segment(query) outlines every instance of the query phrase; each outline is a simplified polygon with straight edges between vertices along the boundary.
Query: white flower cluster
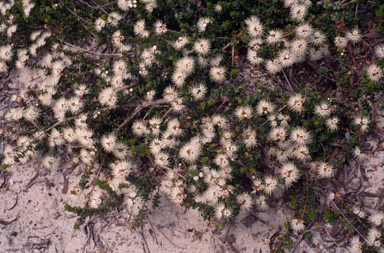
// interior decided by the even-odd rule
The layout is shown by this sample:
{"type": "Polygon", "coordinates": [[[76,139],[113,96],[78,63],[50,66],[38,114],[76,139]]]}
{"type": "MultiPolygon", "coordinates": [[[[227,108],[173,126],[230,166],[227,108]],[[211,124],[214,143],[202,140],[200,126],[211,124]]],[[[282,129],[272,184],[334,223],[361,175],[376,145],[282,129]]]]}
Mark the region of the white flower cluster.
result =
{"type": "MultiPolygon", "coordinates": [[[[6,45],[8,46],[1,46],[0,49],[0,60],[2,60],[1,63],[2,61],[5,65],[5,62],[9,62],[12,58],[12,46],[10,45],[6,45]]],[[[4,72],[3,70],[2,72],[4,72]]]]}
{"type": "Polygon", "coordinates": [[[370,122],[369,117],[366,116],[362,117],[356,116],[354,119],[353,123],[358,126],[359,126],[361,131],[364,132],[368,131],[368,125],[370,122]]]}
{"type": "Polygon", "coordinates": [[[41,31],[36,31],[36,32],[31,34],[31,40],[34,41],[36,40],[36,42],[29,47],[29,53],[33,56],[37,56],[37,54],[36,50],[42,46],[44,46],[46,43],[45,39],[51,36],[51,33],[49,32],[45,32],[41,34],[41,31]]]}
{"type": "Polygon", "coordinates": [[[29,15],[31,11],[35,5],[35,3],[30,0],[22,0],[22,4],[24,13],[26,17],[29,17],[29,15]]]}
{"type": "Polygon", "coordinates": [[[124,37],[121,33],[121,31],[120,30],[116,30],[113,34],[112,37],[112,41],[114,45],[118,48],[120,52],[129,51],[131,50],[132,46],[129,44],[125,44],[123,43],[124,37]]]}
{"type": "Polygon", "coordinates": [[[146,20],[142,19],[138,21],[137,21],[135,25],[134,26],[134,32],[137,36],[142,37],[148,37],[150,33],[149,31],[145,29],[145,21],[146,20]]]}
{"type": "Polygon", "coordinates": [[[121,10],[126,11],[130,8],[136,8],[137,6],[137,0],[118,0],[117,3],[118,6],[121,10]]]}
{"type": "Polygon", "coordinates": [[[8,11],[12,8],[14,4],[14,0],[11,0],[7,1],[0,1],[0,11],[3,16],[6,16],[7,11],[8,11]]]}
{"type": "Polygon", "coordinates": [[[383,76],[383,71],[380,67],[375,64],[371,64],[367,69],[367,74],[368,76],[371,80],[372,81],[376,83],[379,83],[380,80],[383,76]]]}
{"type": "Polygon", "coordinates": [[[204,32],[208,24],[212,22],[211,21],[209,17],[201,17],[198,22],[197,25],[198,29],[200,32],[204,32]]]}
{"type": "Polygon", "coordinates": [[[360,30],[357,28],[355,28],[350,31],[348,31],[345,35],[345,37],[339,36],[336,37],[334,42],[336,47],[342,48],[343,49],[347,47],[348,41],[350,41],[353,43],[357,43],[361,41],[362,40],[362,36],[360,30]]]}
{"type": "MultiPolygon", "coordinates": [[[[323,57],[330,54],[329,53],[328,45],[324,44],[326,37],[321,31],[313,29],[308,23],[302,24],[295,28],[296,37],[293,41],[289,42],[285,39],[281,30],[271,30],[265,36],[264,27],[259,18],[255,16],[252,16],[245,20],[248,33],[252,38],[248,44],[248,49],[247,58],[251,63],[259,65],[263,63],[264,59],[259,54],[263,44],[274,45],[277,43],[282,43],[285,47],[278,54],[276,58],[272,60],[268,60],[265,65],[266,69],[273,74],[280,72],[284,68],[290,67],[295,63],[303,62],[307,56],[312,60],[319,60],[323,57]]],[[[291,7],[291,14],[292,18],[302,21],[304,19],[308,6],[311,3],[307,1],[286,1],[286,7],[291,7]]]]}
{"type": "Polygon", "coordinates": [[[156,0],[143,0],[143,3],[145,3],[145,8],[149,13],[153,13],[152,12],[157,6],[156,0]]]}

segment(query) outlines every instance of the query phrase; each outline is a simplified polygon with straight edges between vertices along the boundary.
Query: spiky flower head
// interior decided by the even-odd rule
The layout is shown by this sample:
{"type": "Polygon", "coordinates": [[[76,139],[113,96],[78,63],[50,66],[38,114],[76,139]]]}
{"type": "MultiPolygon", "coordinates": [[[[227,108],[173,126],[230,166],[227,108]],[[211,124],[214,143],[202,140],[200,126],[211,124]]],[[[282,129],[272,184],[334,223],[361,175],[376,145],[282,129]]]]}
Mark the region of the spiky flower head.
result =
{"type": "Polygon", "coordinates": [[[199,143],[192,141],[190,141],[190,142],[186,144],[180,149],[179,156],[182,159],[191,164],[195,163],[198,158],[201,154],[201,147],[199,143]]]}
{"type": "Polygon", "coordinates": [[[240,209],[245,209],[250,210],[252,208],[253,204],[253,200],[251,196],[247,193],[243,193],[239,195],[237,195],[237,201],[240,205],[240,209]]]}
{"type": "Polygon", "coordinates": [[[213,80],[214,81],[218,83],[222,83],[226,78],[225,74],[226,70],[225,67],[212,67],[209,72],[210,76],[213,80]]]}
{"type": "Polygon", "coordinates": [[[272,129],[271,130],[269,134],[270,139],[274,141],[280,140],[284,141],[285,140],[286,132],[285,128],[283,127],[276,127],[272,129]]]}
{"type": "Polygon", "coordinates": [[[292,19],[294,19],[298,21],[303,21],[307,13],[307,6],[300,4],[296,4],[291,7],[291,9],[290,14],[292,19]]]}
{"type": "Polygon", "coordinates": [[[201,17],[198,22],[197,25],[198,29],[200,32],[204,32],[208,24],[212,22],[211,21],[209,17],[201,17]]]}
{"type": "Polygon", "coordinates": [[[302,111],[304,106],[305,98],[303,98],[301,94],[294,94],[289,98],[288,105],[291,110],[300,114],[302,111]]]}
{"type": "Polygon", "coordinates": [[[172,44],[175,49],[179,51],[180,50],[187,44],[188,44],[189,40],[187,37],[180,37],[172,44]]]}
{"type": "Polygon", "coordinates": [[[243,141],[247,148],[252,148],[256,146],[257,145],[256,132],[256,131],[252,130],[254,131],[247,130],[247,131],[244,135],[243,141]]]}
{"type": "Polygon", "coordinates": [[[275,105],[272,103],[266,100],[262,99],[263,100],[260,100],[256,107],[257,113],[261,115],[265,115],[268,114],[273,113],[275,109],[275,105]]]}
{"type": "Polygon", "coordinates": [[[347,45],[348,41],[349,40],[344,37],[339,36],[335,38],[334,42],[336,47],[337,47],[344,49],[347,45]]]}
{"type": "Polygon", "coordinates": [[[270,176],[266,176],[264,179],[264,186],[265,184],[264,190],[268,195],[272,194],[272,193],[276,188],[278,184],[278,179],[276,177],[270,176]]]}
{"type": "Polygon", "coordinates": [[[380,67],[379,67],[375,64],[371,64],[367,69],[367,74],[368,76],[373,82],[378,83],[379,81],[383,76],[383,72],[380,67]]]}
{"type": "Polygon", "coordinates": [[[299,232],[303,231],[305,228],[304,220],[299,218],[297,219],[292,219],[291,222],[291,226],[294,231],[299,232]]]}
{"type": "Polygon", "coordinates": [[[313,29],[311,25],[307,24],[303,24],[297,27],[296,28],[296,35],[300,38],[305,39],[309,38],[312,34],[313,33],[313,29]]]}
{"type": "Polygon", "coordinates": [[[194,48],[195,52],[202,56],[204,56],[209,53],[211,47],[210,42],[208,39],[201,39],[197,41],[196,41],[194,45],[194,48]]]}
{"type": "Polygon", "coordinates": [[[322,31],[318,30],[314,30],[314,32],[313,32],[311,37],[310,38],[311,41],[313,45],[318,46],[322,45],[326,40],[326,36],[322,31]]]}
{"type": "Polygon", "coordinates": [[[360,42],[362,40],[362,36],[360,31],[357,27],[353,29],[352,30],[347,32],[346,35],[347,39],[354,43],[360,42]]]}
{"type": "Polygon", "coordinates": [[[247,25],[247,28],[248,32],[251,37],[256,38],[261,37],[263,34],[263,26],[258,17],[254,16],[252,16],[244,21],[247,25]]]}
{"type": "Polygon", "coordinates": [[[299,171],[296,166],[292,163],[286,163],[282,166],[281,170],[281,174],[282,176],[285,180],[285,185],[287,188],[289,187],[295,182],[299,179],[300,175],[299,176],[299,171]]]}
{"type": "Polygon", "coordinates": [[[139,137],[144,136],[148,133],[149,133],[149,131],[146,127],[143,121],[139,120],[138,120],[134,122],[132,126],[132,130],[135,135],[139,137]]]}
{"type": "Polygon", "coordinates": [[[271,74],[275,74],[279,72],[283,69],[283,67],[281,63],[278,59],[274,59],[276,60],[268,60],[265,67],[266,67],[266,68],[271,74]]]}
{"type": "Polygon", "coordinates": [[[334,118],[330,118],[326,120],[326,125],[328,128],[330,132],[332,132],[337,131],[339,127],[338,126],[340,119],[337,117],[332,117],[334,118]]]}
{"type": "Polygon", "coordinates": [[[278,56],[278,59],[281,64],[282,67],[285,68],[292,66],[297,60],[298,58],[297,59],[298,54],[293,53],[295,52],[290,52],[292,51],[286,49],[286,50],[281,51],[278,56]]]}
{"type": "Polygon", "coordinates": [[[358,235],[353,237],[350,240],[350,246],[348,248],[349,252],[354,253],[361,253],[362,251],[362,244],[360,240],[358,235]]]}
{"type": "Polygon", "coordinates": [[[265,60],[259,56],[258,52],[250,49],[248,49],[247,55],[247,59],[253,64],[259,65],[260,64],[265,60]]]}
{"type": "Polygon", "coordinates": [[[367,214],[364,209],[359,206],[355,205],[352,210],[354,214],[358,215],[361,218],[365,218],[367,214]]]}
{"type": "Polygon", "coordinates": [[[323,102],[316,106],[315,107],[314,113],[318,116],[322,118],[327,118],[331,114],[331,110],[330,106],[327,102],[323,102]]]}
{"type": "Polygon", "coordinates": [[[206,86],[202,84],[200,84],[196,85],[196,86],[192,88],[191,93],[193,97],[197,100],[199,100],[203,99],[205,94],[207,91],[207,90],[206,86]]]}
{"type": "Polygon", "coordinates": [[[279,30],[271,30],[270,29],[269,34],[266,39],[266,41],[270,44],[274,44],[279,42],[282,41],[283,37],[283,33],[279,30]]]}
{"type": "Polygon", "coordinates": [[[375,52],[376,56],[380,59],[384,58],[384,44],[380,44],[379,46],[378,44],[375,48],[375,52]]]}
{"type": "Polygon", "coordinates": [[[330,178],[334,175],[335,171],[334,172],[333,166],[327,163],[321,162],[317,168],[317,172],[320,178],[330,178]]]}
{"type": "Polygon", "coordinates": [[[370,215],[369,220],[374,226],[379,226],[383,223],[384,219],[384,213],[380,211],[376,211],[376,212],[370,215]]]}
{"type": "Polygon", "coordinates": [[[312,142],[312,138],[310,132],[305,129],[306,128],[301,127],[297,127],[292,130],[290,138],[291,140],[299,145],[306,145],[312,142]]]}
{"type": "Polygon", "coordinates": [[[116,142],[117,142],[117,138],[115,134],[113,133],[111,133],[107,135],[102,136],[101,143],[104,149],[108,152],[112,152],[115,148],[116,142]]]}
{"type": "Polygon", "coordinates": [[[220,13],[222,10],[222,6],[218,4],[217,3],[214,7],[215,12],[220,13]]]}
{"type": "Polygon", "coordinates": [[[252,107],[248,106],[238,106],[235,111],[235,116],[239,118],[241,120],[250,119],[252,117],[252,113],[253,111],[252,107]]]}

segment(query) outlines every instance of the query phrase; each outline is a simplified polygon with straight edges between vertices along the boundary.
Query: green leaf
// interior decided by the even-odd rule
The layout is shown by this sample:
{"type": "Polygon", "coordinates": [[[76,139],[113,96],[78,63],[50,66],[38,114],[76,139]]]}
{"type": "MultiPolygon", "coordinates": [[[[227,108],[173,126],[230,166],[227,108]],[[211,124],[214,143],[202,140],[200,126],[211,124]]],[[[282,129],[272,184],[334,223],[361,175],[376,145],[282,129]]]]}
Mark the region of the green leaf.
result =
{"type": "Polygon", "coordinates": [[[202,165],[207,166],[209,165],[209,158],[207,157],[205,157],[201,159],[201,161],[202,165]]]}

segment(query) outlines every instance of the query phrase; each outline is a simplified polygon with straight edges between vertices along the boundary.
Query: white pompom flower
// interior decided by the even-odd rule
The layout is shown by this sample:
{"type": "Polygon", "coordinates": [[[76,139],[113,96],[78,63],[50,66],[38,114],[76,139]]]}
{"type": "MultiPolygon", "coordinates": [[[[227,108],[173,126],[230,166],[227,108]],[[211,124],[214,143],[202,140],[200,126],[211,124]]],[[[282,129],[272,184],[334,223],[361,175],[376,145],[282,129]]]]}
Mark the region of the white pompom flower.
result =
{"type": "Polygon", "coordinates": [[[294,231],[299,232],[303,231],[305,228],[304,220],[299,218],[300,219],[292,219],[291,222],[291,226],[294,231]]]}
{"type": "Polygon", "coordinates": [[[335,38],[334,42],[336,47],[337,47],[344,49],[347,45],[348,41],[349,40],[343,37],[339,36],[335,38]]]}
{"type": "Polygon", "coordinates": [[[198,29],[200,32],[204,32],[208,24],[212,22],[211,21],[209,17],[201,17],[198,22],[197,25],[198,29]]]}
{"type": "Polygon", "coordinates": [[[315,108],[314,113],[318,116],[322,118],[326,118],[330,116],[331,112],[331,110],[330,105],[326,102],[319,103],[321,104],[315,106],[315,108]]]}
{"type": "Polygon", "coordinates": [[[150,132],[149,131],[145,125],[143,121],[138,120],[134,122],[132,126],[132,130],[135,135],[139,137],[145,136],[145,135],[150,132]]]}
{"type": "Polygon", "coordinates": [[[338,125],[340,120],[338,117],[334,117],[326,120],[326,125],[331,133],[332,132],[339,130],[337,129],[339,129],[338,125]]]}
{"type": "Polygon", "coordinates": [[[113,88],[106,88],[102,90],[99,95],[99,102],[103,105],[112,106],[116,105],[117,99],[115,91],[114,92],[113,88]]]}
{"type": "Polygon", "coordinates": [[[274,59],[276,60],[268,60],[266,64],[266,68],[271,74],[275,74],[281,71],[282,71],[283,67],[281,63],[278,59],[274,59]]]}
{"type": "Polygon", "coordinates": [[[381,45],[377,45],[375,48],[375,53],[376,55],[379,59],[383,59],[384,57],[384,44],[379,44],[381,45]]]}
{"type": "Polygon", "coordinates": [[[240,209],[242,210],[245,209],[250,210],[252,208],[253,204],[253,198],[247,193],[243,193],[239,195],[237,195],[237,203],[241,204],[240,205],[240,209]]]}
{"type": "Polygon", "coordinates": [[[299,4],[296,4],[291,7],[291,13],[290,11],[291,18],[296,20],[299,21],[303,21],[307,13],[307,6],[299,4]]]}
{"type": "Polygon", "coordinates": [[[252,107],[248,106],[238,106],[235,111],[235,116],[239,118],[241,120],[250,119],[253,115],[253,111],[252,107]]]}
{"type": "Polygon", "coordinates": [[[292,163],[285,163],[281,169],[281,174],[282,176],[285,180],[285,185],[287,188],[291,186],[292,184],[298,180],[300,176],[299,171],[296,166],[292,163]]]}
{"type": "Polygon", "coordinates": [[[266,100],[260,100],[256,107],[256,110],[258,114],[262,115],[266,115],[274,112],[275,108],[275,105],[272,103],[266,100]]]}
{"type": "Polygon", "coordinates": [[[303,98],[301,94],[294,94],[289,98],[288,105],[291,110],[300,114],[303,110],[304,106],[305,98],[303,98]]]}
{"type": "Polygon", "coordinates": [[[187,44],[188,44],[189,40],[187,37],[179,37],[172,45],[175,49],[179,51],[180,50],[187,44]]]}
{"type": "Polygon", "coordinates": [[[353,30],[347,32],[346,35],[347,39],[354,43],[360,42],[362,40],[362,36],[360,30],[357,28],[356,28],[352,29],[353,30]]]}
{"type": "Polygon", "coordinates": [[[103,147],[107,152],[112,153],[115,148],[117,142],[117,138],[115,134],[113,133],[111,133],[107,135],[102,136],[101,143],[103,147]]]}
{"type": "Polygon", "coordinates": [[[269,33],[268,38],[267,36],[266,40],[268,43],[273,45],[274,44],[282,41],[283,37],[283,35],[281,31],[279,30],[270,30],[269,33]]]}
{"type": "Polygon", "coordinates": [[[305,129],[306,128],[301,127],[297,127],[292,130],[290,138],[291,140],[299,145],[306,145],[312,142],[312,138],[310,132],[305,129]]]}
{"type": "Polygon", "coordinates": [[[226,78],[225,74],[226,70],[225,67],[212,67],[210,70],[210,76],[213,80],[214,81],[218,83],[222,83],[226,78]]]}
{"type": "Polygon", "coordinates": [[[317,172],[320,178],[330,178],[334,175],[335,171],[334,172],[333,166],[327,163],[322,162],[322,163],[319,164],[317,168],[317,172]]]}
{"type": "Polygon", "coordinates": [[[379,81],[383,76],[383,72],[380,67],[379,67],[375,64],[371,64],[367,69],[367,74],[368,76],[373,82],[378,83],[379,81]]]}
{"type": "Polygon", "coordinates": [[[197,101],[203,99],[207,90],[206,86],[202,84],[200,84],[196,85],[196,86],[192,88],[191,93],[192,95],[197,101]]]}
{"type": "Polygon", "coordinates": [[[195,52],[202,56],[203,56],[209,53],[211,48],[210,41],[207,39],[201,39],[197,41],[196,41],[194,45],[194,48],[195,52]]]}
{"type": "Polygon", "coordinates": [[[278,179],[276,177],[270,176],[266,176],[264,179],[264,192],[268,194],[269,195],[273,194],[272,193],[276,188],[278,184],[278,179]]]}
{"type": "Polygon", "coordinates": [[[258,17],[254,16],[252,16],[244,21],[247,25],[247,28],[248,32],[251,37],[256,38],[261,37],[263,34],[263,30],[264,28],[258,17]]]}

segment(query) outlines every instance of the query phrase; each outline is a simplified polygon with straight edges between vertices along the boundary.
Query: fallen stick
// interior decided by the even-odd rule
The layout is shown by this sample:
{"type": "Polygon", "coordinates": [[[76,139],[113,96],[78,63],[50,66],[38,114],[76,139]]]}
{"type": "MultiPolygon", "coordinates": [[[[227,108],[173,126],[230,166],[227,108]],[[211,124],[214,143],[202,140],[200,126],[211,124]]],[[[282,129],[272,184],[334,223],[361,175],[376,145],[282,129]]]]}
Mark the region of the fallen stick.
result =
{"type": "Polygon", "coordinates": [[[38,177],[39,173],[39,169],[36,174],[29,182],[26,186],[26,189],[25,187],[24,192],[28,190],[32,185],[34,180],[38,177]]]}
{"type": "Polygon", "coordinates": [[[17,220],[18,216],[19,218],[20,210],[19,212],[16,217],[16,218],[10,221],[6,221],[0,220],[0,224],[5,225],[9,225],[10,224],[16,220],[17,220]]]}
{"type": "Polygon", "coordinates": [[[62,194],[66,194],[68,189],[68,179],[66,177],[66,173],[63,173],[64,182],[64,186],[62,192],[62,194]]]}
{"type": "Polygon", "coordinates": [[[14,205],[10,208],[7,210],[11,210],[17,205],[18,201],[18,193],[16,196],[16,200],[14,205]]]}

